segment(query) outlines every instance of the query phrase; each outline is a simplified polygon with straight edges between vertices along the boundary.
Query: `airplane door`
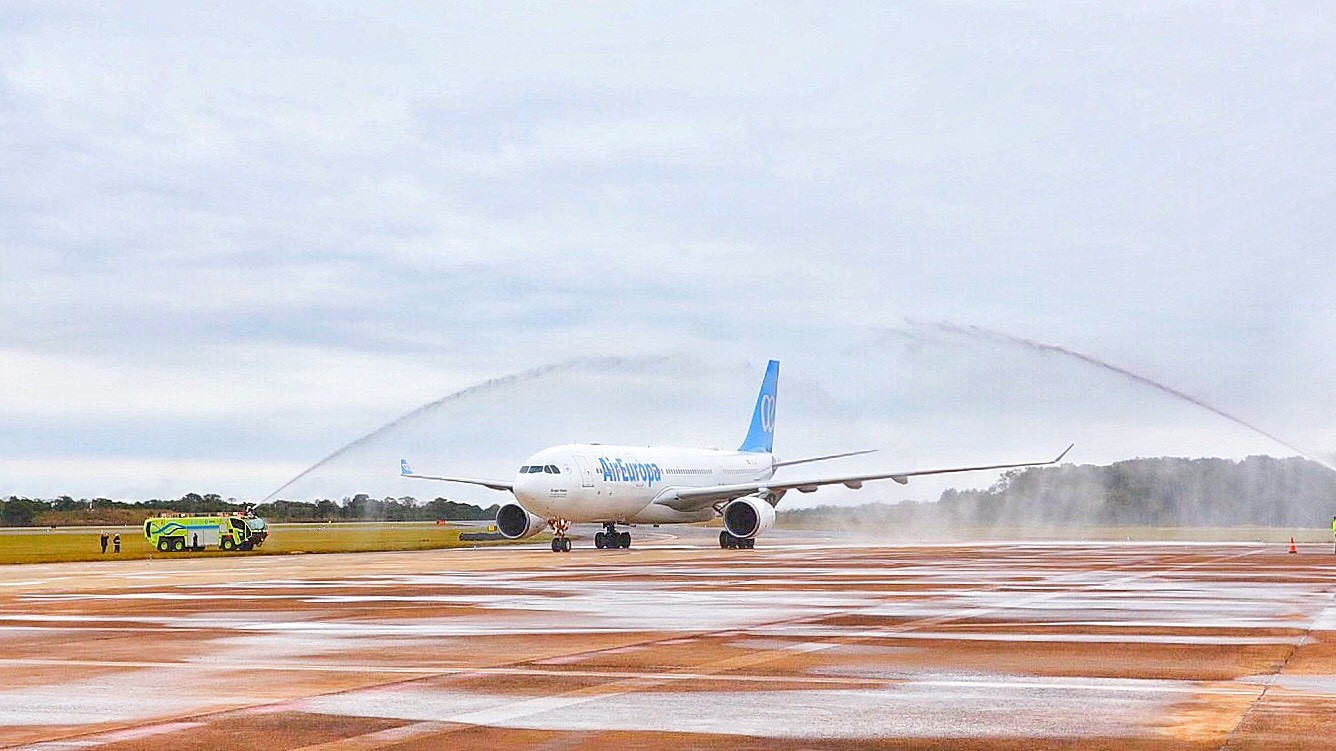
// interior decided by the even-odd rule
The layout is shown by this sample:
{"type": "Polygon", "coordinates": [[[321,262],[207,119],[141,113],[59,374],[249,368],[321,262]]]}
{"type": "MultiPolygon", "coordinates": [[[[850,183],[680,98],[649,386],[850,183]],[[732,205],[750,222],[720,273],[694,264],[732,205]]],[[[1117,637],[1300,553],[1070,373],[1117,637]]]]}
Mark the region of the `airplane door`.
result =
{"type": "Polygon", "coordinates": [[[594,487],[594,474],[587,460],[583,456],[575,455],[574,458],[581,472],[582,486],[587,488],[594,487]]]}

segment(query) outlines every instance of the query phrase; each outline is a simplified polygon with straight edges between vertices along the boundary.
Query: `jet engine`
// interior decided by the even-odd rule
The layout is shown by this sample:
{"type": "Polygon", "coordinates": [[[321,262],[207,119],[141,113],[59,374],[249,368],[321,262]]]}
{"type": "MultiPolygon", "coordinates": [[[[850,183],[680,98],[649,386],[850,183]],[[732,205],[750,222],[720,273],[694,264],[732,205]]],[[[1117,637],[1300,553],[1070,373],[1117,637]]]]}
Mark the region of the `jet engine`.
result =
{"type": "Polygon", "coordinates": [[[758,536],[771,528],[776,521],[776,512],[773,506],[762,498],[753,496],[733,500],[725,506],[722,514],[725,528],[734,538],[746,539],[758,536]]]}
{"type": "Polygon", "coordinates": [[[509,539],[520,539],[532,536],[543,530],[546,526],[545,520],[529,512],[517,503],[512,502],[501,506],[498,510],[496,517],[496,528],[505,537],[509,539]]]}

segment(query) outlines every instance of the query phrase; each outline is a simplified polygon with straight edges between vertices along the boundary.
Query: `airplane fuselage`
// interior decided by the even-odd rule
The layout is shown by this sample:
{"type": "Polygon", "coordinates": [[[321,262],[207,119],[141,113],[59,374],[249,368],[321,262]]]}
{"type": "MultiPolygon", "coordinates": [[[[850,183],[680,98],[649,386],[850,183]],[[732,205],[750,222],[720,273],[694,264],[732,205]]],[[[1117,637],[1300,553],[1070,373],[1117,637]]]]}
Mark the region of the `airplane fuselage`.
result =
{"type": "Polygon", "coordinates": [[[712,508],[683,512],[655,502],[674,488],[697,488],[767,480],[774,474],[774,456],[766,452],[591,444],[569,444],[544,449],[529,457],[514,478],[513,493],[527,511],[546,519],[562,519],[570,522],[677,523],[709,520],[716,515],[712,508]]]}

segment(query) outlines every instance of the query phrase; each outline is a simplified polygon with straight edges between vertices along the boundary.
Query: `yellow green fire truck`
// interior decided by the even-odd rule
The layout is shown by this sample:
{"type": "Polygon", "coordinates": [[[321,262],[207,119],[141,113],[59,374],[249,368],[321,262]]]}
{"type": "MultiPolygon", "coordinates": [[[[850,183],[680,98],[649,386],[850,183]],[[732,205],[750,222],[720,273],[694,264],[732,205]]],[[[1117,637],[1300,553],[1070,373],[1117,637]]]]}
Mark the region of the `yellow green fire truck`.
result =
{"type": "Polygon", "coordinates": [[[170,514],[147,519],[144,524],[144,533],[150,544],[163,552],[171,552],[187,550],[200,551],[213,546],[224,551],[239,550],[250,550],[262,545],[269,534],[266,521],[248,512],[235,513],[197,514],[170,514]]]}

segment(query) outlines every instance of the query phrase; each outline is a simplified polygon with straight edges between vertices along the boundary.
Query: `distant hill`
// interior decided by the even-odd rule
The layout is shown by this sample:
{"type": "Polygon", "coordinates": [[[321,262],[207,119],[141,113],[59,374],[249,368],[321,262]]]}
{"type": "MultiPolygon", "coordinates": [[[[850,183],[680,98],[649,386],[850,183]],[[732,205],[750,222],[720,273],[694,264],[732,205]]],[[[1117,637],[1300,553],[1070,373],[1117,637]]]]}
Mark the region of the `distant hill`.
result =
{"type": "Polygon", "coordinates": [[[1336,473],[1308,459],[1253,456],[1240,461],[1212,458],[1140,458],[1107,465],[1068,465],[1011,471],[987,490],[946,490],[935,503],[907,502],[846,507],[827,506],[781,512],[781,524],[792,527],[817,526],[913,525],[920,529],[993,526],[1216,526],[1320,527],[1329,524],[1336,511],[1336,473]]]}
{"type": "MultiPolygon", "coordinates": [[[[251,506],[232,498],[226,499],[214,494],[203,495],[191,493],[179,499],[130,502],[101,499],[76,499],[66,496],[54,499],[35,499],[12,497],[0,501],[0,526],[137,525],[149,517],[166,511],[192,513],[228,511],[241,511],[251,506]]],[[[255,506],[256,514],[272,522],[479,520],[493,519],[498,508],[494,505],[486,508],[439,498],[422,503],[411,497],[376,499],[362,493],[340,500],[300,501],[280,500],[255,506]]]]}

